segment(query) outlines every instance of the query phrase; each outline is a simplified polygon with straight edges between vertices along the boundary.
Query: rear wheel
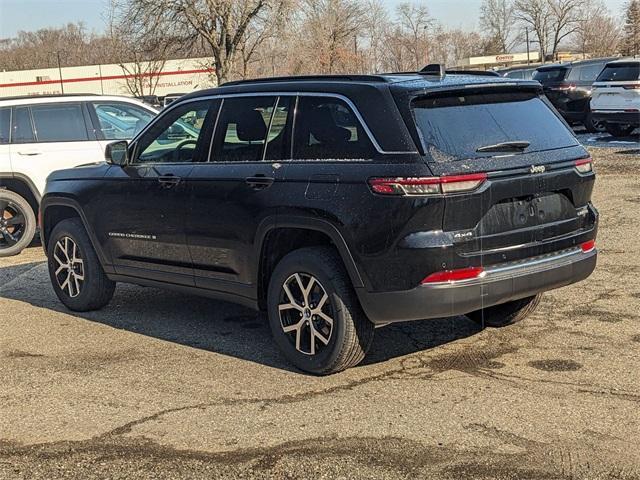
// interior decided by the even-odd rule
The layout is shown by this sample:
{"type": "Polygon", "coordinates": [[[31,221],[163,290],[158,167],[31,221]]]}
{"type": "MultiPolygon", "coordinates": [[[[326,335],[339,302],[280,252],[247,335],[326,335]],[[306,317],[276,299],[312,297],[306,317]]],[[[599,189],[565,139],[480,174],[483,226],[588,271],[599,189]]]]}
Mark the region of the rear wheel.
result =
{"type": "Polygon", "coordinates": [[[286,256],[277,266],[270,280],[268,294],[268,309],[270,326],[276,343],[290,362],[303,371],[321,375],[332,374],[356,365],[362,361],[373,340],[374,327],[362,310],[341,260],[333,249],[326,247],[312,247],[295,251],[286,256]]]}
{"type": "Polygon", "coordinates": [[[470,319],[483,326],[498,328],[503,327],[517,323],[523,320],[529,316],[536,310],[540,303],[542,295],[538,295],[479,310],[466,314],[470,319]]]}
{"type": "Polygon", "coordinates": [[[99,261],[84,227],[79,219],[66,219],[56,225],[49,238],[47,251],[49,275],[55,292],[64,305],[75,311],[86,311],[97,310],[107,305],[112,298],[115,288],[115,282],[108,279],[99,261]]]}
{"type": "Polygon", "coordinates": [[[588,133],[597,133],[606,131],[606,126],[604,122],[594,119],[592,113],[588,113],[585,118],[583,123],[588,133]]]}
{"type": "Polygon", "coordinates": [[[36,229],[36,220],[34,212],[28,202],[21,196],[11,191],[0,189],[0,257],[6,257],[19,254],[23,250],[30,244],[34,237],[36,229]]]}
{"type": "Polygon", "coordinates": [[[606,130],[611,136],[618,137],[626,137],[630,135],[634,131],[636,127],[629,125],[618,124],[606,123],[606,130]]]}

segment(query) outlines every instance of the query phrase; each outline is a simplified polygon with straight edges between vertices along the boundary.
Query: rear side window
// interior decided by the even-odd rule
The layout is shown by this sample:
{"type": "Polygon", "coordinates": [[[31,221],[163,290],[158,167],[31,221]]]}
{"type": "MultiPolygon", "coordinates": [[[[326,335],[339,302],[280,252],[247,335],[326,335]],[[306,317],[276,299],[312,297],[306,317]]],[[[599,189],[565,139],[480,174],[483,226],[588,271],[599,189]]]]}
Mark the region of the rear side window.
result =
{"type": "Polygon", "coordinates": [[[100,130],[104,139],[109,140],[130,140],[142,130],[154,117],[153,113],[140,107],[120,102],[102,103],[95,102],[93,105],[100,130]]]}
{"type": "Polygon", "coordinates": [[[371,159],[374,154],[374,149],[370,140],[358,118],[349,106],[342,100],[335,98],[301,96],[299,101],[294,138],[294,159],[371,159]]]}
{"type": "Polygon", "coordinates": [[[427,150],[436,161],[443,161],[503,155],[499,153],[477,152],[479,148],[502,143],[520,141],[529,143],[526,153],[575,146],[576,142],[575,137],[544,101],[534,92],[503,92],[493,91],[489,93],[478,93],[454,95],[449,94],[415,99],[412,105],[416,124],[421,134],[427,150]]]}
{"type": "Polygon", "coordinates": [[[567,72],[567,68],[558,68],[552,69],[539,70],[534,73],[533,79],[541,83],[550,82],[560,82],[564,80],[566,76],[567,72]]]}
{"type": "Polygon", "coordinates": [[[272,115],[276,106],[277,97],[241,97],[224,99],[221,112],[216,129],[214,144],[214,151],[212,161],[219,162],[254,162],[262,160],[272,115]]]}
{"type": "Polygon", "coordinates": [[[598,75],[597,81],[602,82],[629,81],[635,81],[640,80],[640,63],[623,63],[619,64],[608,64],[599,76],[598,75]]]}
{"type": "Polygon", "coordinates": [[[0,144],[8,144],[10,136],[10,131],[11,109],[9,108],[0,109],[0,144]]]}
{"type": "Polygon", "coordinates": [[[79,104],[53,104],[49,105],[38,105],[32,107],[32,114],[37,137],[39,142],[61,142],[84,141],[88,141],[88,136],[81,105],[79,104]]]}
{"type": "Polygon", "coordinates": [[[522,79],[524,79],[524,73],[521,71],[511,71],[513,72],[508,72],[505,76],[509,78],[522,79]]]}
{"type": "Polygon", "coordinates": [[[11,139],[12,143],[30,143],[35,142],[35,140],[29,107],[16,107],[13,112],[12,125],[12,134],[11,139]]]}

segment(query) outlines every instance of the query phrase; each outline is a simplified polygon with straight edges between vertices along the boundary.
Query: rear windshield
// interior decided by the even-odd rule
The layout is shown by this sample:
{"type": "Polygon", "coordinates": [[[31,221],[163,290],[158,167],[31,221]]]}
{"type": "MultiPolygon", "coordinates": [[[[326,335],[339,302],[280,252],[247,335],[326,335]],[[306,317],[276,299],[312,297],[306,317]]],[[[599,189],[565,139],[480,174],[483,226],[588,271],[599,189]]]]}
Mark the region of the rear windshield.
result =
{"type": "Polygon", "coordinates": [[[558,68],[556,69],[552,69],[538,70],[533,74],[533,79],[541,83],[550,82],[560,82],[564,80],[568,70],[565,68],[558,68]]]}
{"type": "Polygon", "coordinates": [[[597,81],[601,82],[624,81],[635,81],[640,80],[640,63],[629,63],[627,64],[613,64],[607,65],[600,75],[598,76],[597,81]]]}
{"type": "Polygon", "coordinates": [[[427,149],[436,161],[442,161],[504,155],[506,153],[484,152],[477,152],[478,148],[509,142],[528,142],[529,146],[523,151],[527,153],[575,146],[577,142],[573,134],[536,92],[495,92],[490,93],[452,94],[419,98],[413,101],[412,106],[417,127],[421,133],[427,149]]]}

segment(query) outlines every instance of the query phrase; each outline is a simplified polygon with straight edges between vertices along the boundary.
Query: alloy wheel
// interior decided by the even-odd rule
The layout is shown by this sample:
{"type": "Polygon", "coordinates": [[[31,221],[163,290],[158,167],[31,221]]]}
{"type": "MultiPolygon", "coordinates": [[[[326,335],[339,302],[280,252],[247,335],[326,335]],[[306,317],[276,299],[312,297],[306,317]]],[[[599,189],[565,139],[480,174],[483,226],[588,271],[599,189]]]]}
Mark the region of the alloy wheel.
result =
{"type": "Polygon", "coordinates": [[[4,200],[0,200],[0,249],[9,248],[17,244],[22,237],[26,229],[26,219],[25,214],[19,206],[10,201],[4,200]]]}
{"type": "Polygon", "coordinates": [[[77,245],[70,237],[65,236],[56,243],[53,253],[53,260],[57,263],[54,275],[60,289],[72,298],[77,297],[81,292],[85,278],[84,263],[77,245]]]}
{"type": "Polygon", "coordinates": [[[334,313],[327,291],[314,276],[302,273],[294,273],[282,284],[278,308],[281,326],[284,332],[297,351],[305,355],[315,355],[321,352],[330,342],[334,323],[334,313]]]}

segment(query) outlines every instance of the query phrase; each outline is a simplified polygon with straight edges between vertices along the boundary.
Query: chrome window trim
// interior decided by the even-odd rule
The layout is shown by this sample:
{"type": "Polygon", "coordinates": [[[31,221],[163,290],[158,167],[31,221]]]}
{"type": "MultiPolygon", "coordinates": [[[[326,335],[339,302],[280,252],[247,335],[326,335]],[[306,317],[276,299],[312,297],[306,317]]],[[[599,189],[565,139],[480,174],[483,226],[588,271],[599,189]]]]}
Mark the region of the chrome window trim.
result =
{"type": "Polygon", "coordinates": [[[383,150],[354,103],[347,97],[341,94],[324,92],[311,92],[276,91],[272,92],[247,92],[223,94],[210,95],[195,97],[189,99],[176,101],[167,107],[134,138],[131,143],[137,142],[140,137],[160,119],[173,109],[188,103],[200,101],[221,99],[237,97],[247,97],[268,96],[281,97],[285,96],[306,97],[320,97],[335,98],[344,101],[352,110],[375,149],[379,154],[388,155],[418,154],[418,150],[398,151],[389,151],[383,150]]]}

